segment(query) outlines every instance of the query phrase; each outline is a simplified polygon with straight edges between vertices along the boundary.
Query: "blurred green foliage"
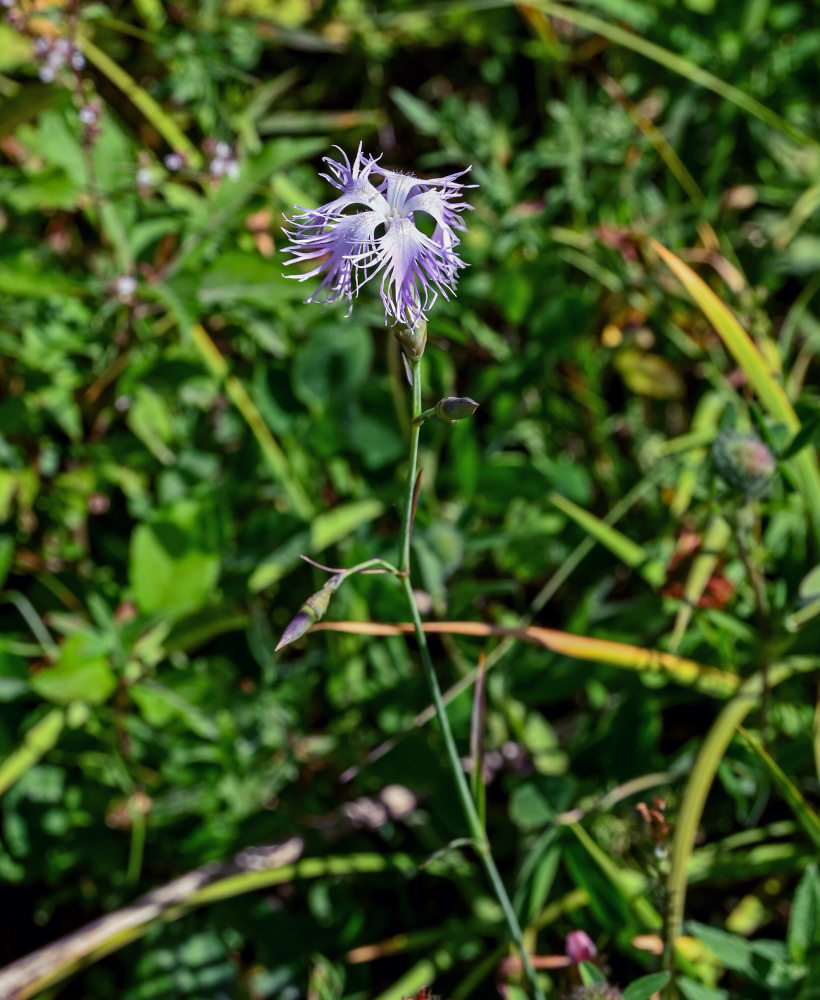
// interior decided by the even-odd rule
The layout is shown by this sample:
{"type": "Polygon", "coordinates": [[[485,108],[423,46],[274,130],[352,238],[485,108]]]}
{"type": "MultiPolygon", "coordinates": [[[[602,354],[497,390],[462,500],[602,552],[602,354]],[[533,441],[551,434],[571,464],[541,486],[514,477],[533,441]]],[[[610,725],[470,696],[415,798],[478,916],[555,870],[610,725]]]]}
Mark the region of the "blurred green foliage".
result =
{"type": "MultiPolygon", "coordinates": [[[[0,27],[0,869],[6,913],[0,956],[5,964],[176,876],[254,845],[301,835],[306,857],[404,851],[421,863],[464,832],[434,726],[412,726],[427,693],[405,641],[323,633],[274,658],[275,641],[302,601],[327,578],[298,555],[340,566],[395,554],[407,419],[399,358],[374,295],[363,292],[353,312],[302,305],[307,286],[282,278],[280,225],[295,204],[320,204],[329,190],[316,171],[332,144],[382,153],[388,166],[431,174],[471,165],[474,184],[458,299],[437,304],[430,325],[425,400],[469,395],[482,406],[461,425],[425,424],[414,558],[431,617],[515,625],[530,614],[538,624],[649,648],[667,648],[676,622],[680,654],[745,677],[818,648],[820,599],[807,506],[785,461],[764,498],[747,504],[713,473],[708,447],[719,428],[753,429],[778,458],[817,444],[820,428],[817,385],[820,146],[817,100],[820,28],[810,6],[789,0],[538,3],[213,0],[133,3],[13,3],[0,27]],[[736,315],[782,380],[804,425],[799,440],[764,412],[716,332],[646,246],[650,234],[696,269],[736,315]],[[647,40],[761,103],[768,119],[690,79],[675,61],[640,51],[647,40]],[[415,811],[370,826],[355,807],[396,784],[413,791],[415,811]],[[55,37],[72,40],[85,57],[46,73],[55,37]],[[617,527],[620,536],[591,529],[551,492],[617,527]],[[590,14],[638,41],[636,49],[584,24],[590,14]],[[230,145],[237,176],[216,175],[216,142],[230,145]],[[376,760],[367,756],[388,737],[397,745],[376,760]]],[[[596,942],[609,981],[624,985],[659,966],[635,936],[662,933],[670,834],[652,808],[674,825],[684,783],[718,709],[705,696],[661,678],[570,659],[539,648],[444,636],[434,642],[444,686],[466,676],[487,651],[487,830],[535,954],[562,954],[565,933],[582,926],[596,942]]],[[[434,980],[442,996],[493,996],[505,947],[499,911],[468,854],[456,846],[418,872],[327,873],[211,903],[91,966],[48,995],[69,998],[399,998],[434,980]]],[[[762,756],[738,740],[722,756],[691,864],[687,915],[695,919],[679,989],[689,1000],[809,995],[817,951],[817,871],[802,881],[789,922],[787,906],[813,847],[762,756]]],[[[818,792],[814,683],[805,671],[775,688],[748,719],[809,809],[818,792]]],[[[397,621],[406,616],[399,589],[377,576],[357,576],[335,595],[331,617],[397,621]]],[[[462,693],[449,710],[466,755],[472,703],[462,693]]],[[[576,969],[543,976],[552,998],[580,983],[576,969]]]]}

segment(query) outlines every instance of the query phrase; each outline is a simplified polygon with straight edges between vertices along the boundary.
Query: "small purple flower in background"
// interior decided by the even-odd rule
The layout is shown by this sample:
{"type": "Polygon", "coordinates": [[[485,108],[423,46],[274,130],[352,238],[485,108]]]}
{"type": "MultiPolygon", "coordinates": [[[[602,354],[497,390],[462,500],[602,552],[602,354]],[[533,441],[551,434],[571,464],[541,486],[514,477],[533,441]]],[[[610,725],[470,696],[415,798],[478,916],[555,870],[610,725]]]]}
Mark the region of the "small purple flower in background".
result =
{"type": "Polygon", "coordinates": [[[68,64],[77,73],[85,66],[85,59],[81,51],[68,39],[63,37],[47,38],[41,36],[34,41],[34,52],[36,60],[40,63],[39,76],[42,82],[49,83],[54,82],[59,72],[68,64]]]}
{"type": "Polygon", "coordinates": [[[143,197],[147,196],[150,192],[157,180],[154,170],[149,166],[140,166],[136,173],[135,179],[139,194],[143,197]]]}
{"type": "Polygon", "coordinates": [[[216,180],[226,176],[232,180],[237,180],[240,171],[239,163],[230,145],[222,140],[213,144],[212,155],[209,166],[209,171],[212,178],[216,180]]]}
{"type": "Polygon", "coordinates": [[[78,112],[78,117],[80,122],[83,127],[84,139],[88,144],[94,144],[99,138],[101,134],[101,118],[103,109],[101,100],[98,98],[93,98],[81,107],[78,112]]]}
{"type": "Polygon", "coordinates": [[[114,279],[112,285],[112,289],[117,298],[122,304],[129,305],[133,304],[134,298],[138,285],[137,279],[133,275],[127,274],[123,274],[114,279]]]}
{"type": "Polygon", "coordinates": [[[289,221],[293,228],[285,231],[292,243],[285,249],[292,255],[287,265],[306,262],[313,265],[307,273],[289,276],[301,281],[323,274],[318,290],[306,301],[327,303],[347,298],[349,304],[364,284],[381,274],[380,292],[387,323],[391,318],[412,330],[423,321],[438,295],[454,294],[458,271],[466,265],[454,250],[460,242],[456,232],[466,229],[459,213],[472,207],[461,199],[465,185],[455,180],[467,171],[428,180],[379,167],[378,159],[363,154],[361,144],[352,164],[342,151],[342,162],[325,157],[330,173],[322,175],[341,192],[337,198],[316,209],[302,209],[289,221]],[[430,237],[417,226],[418,215],[428,215],[435,225],[430,237]]]}
{"type": "Polygon", "coordinates": [[[164,155],[163,163],[167,170],[171,172],[177,172],[185,166],[185,158],[181,153],[175,152],[164,155]]]}

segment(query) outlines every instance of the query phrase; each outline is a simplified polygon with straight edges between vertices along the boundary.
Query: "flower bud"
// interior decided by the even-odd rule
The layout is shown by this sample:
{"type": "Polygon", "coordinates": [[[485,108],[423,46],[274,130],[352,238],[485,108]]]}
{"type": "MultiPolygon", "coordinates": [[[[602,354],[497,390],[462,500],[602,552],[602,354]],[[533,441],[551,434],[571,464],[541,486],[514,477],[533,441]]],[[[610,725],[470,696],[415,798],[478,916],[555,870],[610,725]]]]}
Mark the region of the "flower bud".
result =
{"type": "Polygon", "coordinates": [[[435,413],[441,419],[448,422],[454,423],[469,417],[475,412],[479,404],[470,398],[466,397],[446,397],[438,401],[435,407],[435,413]]]}
{"type": "Polygon", "coordinates": [[[313,624],[320,620],[326,612],[332,595],[345,578],[345,573],[340,573],[331,577],[320,590],[311,595],[302,606],[286,628],[275,649],[277,652],[282,648],[303,636],[313,624]]]}
{"type": "Polygon", "coordinates": [[[727,484],[740,492],[747,498],[758,498],[766,493],[776,470],[776,461],[770,450],[756,435],[742,433],[732,430],[726,430],[717,435],[712,447],[712,456],[716,470],[727,484]]]}
{"type": "Polygon", "coordinates": [[[414,328],[401,324],[392,327],[394,335],[399,342],[405,354],[410,360],[417,361],[422,357],[426,345],[427,335],[427,324],[425,320],[420,320],[414,328]]]}
{"type": "Polygon", "coordinates": [[[597,949],[594,943],[585,931],[579,929],[571,931],[567,936],[565,943],[565,950],[566,954],[574,964],[580,964],[581,962],[590,961],[597,955],[597,949]]]}

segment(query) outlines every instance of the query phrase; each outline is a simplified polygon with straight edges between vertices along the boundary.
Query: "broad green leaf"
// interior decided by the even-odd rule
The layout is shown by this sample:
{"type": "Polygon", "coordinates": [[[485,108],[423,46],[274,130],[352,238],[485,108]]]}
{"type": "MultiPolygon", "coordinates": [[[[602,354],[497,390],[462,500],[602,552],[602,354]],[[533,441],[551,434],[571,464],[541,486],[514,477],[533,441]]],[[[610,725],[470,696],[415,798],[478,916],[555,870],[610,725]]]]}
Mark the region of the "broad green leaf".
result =
{"type": "Polygon", "coordinates": [[[130,578],[138,608],[146,614],[162,614],[170,618],[195,611],[203,606],[212,594],[219,576],[221,560],[219,554],[191,547],[185,535],[174,524],[163,523],[155,525],[144,524],[137,526],[132,535],[130,549],[130,578]]]}
{"type": "Polygon", "coordinates": [[[717,928],[694,921],[688,921],[687,930],[706,945],[715,956],[723,968],[729,969],[749,975],[753,974],[753,956],[749,942],[739,936],[717,928]]]}
{"type": "Polygon", "coordinates": [[[709,986],[687,977],[681,977],[677,980],[677,984],[683,997],[687,1000],[729,1000],[729,993],[725,990],[720,988],[709,986]]]}
{"type": "Polygon", "coordinates": [[[635,394],[661,400],[673,400],[683,398],[686,390],[685,383],[678,371],[662,356],[626,347],[616,355],[615,364],[627,387],[635,394]]]}
{"type": "Polygon", "coordinates": [[[62,704],[77,700],[100,704],[106,701],[116,686],[116,677],[108,662],[108,658],[100,653],[96,644],[86,635],[78,633],[67,638],[62,645],[57,662],[33,675],[31,679],[31,687],[45,699],[62,704]]]}
{"type": "Polygon", "coordinates": [[[623,1000],[649,1000],[670,981],[671,972],[665,971],[644,976],[630,984],[623,992],[623,1000]]]}

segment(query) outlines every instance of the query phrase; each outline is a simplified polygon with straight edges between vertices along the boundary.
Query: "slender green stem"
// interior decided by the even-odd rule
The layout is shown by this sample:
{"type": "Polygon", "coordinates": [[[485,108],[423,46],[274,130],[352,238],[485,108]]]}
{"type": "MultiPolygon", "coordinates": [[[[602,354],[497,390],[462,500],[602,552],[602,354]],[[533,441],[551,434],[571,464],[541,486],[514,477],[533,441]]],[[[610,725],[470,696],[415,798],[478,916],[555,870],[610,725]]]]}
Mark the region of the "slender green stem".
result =
{"type": "Polygon", "coordinates": [[[422,413],[421,396],[420,359],[410,362],[410,368],[412,379],[412,419],[410,435],[410,450],[407,485],[404,504],[401,534],[399,568],[402,573],[409,573],[411,535],[415,486],[417,475],[420,432],[420,423],[416,423],[416,418],[422,413]]]}
{"type": "Polygon", "coordinates": [[[436,415],[436,409],[434,406],[423,411],[415,418],[414,423],[420,425],[426,420],[436,415]]]}
{"type": "Polygon", "coordinates": [[[511,935],[521,955],[523,966],[535,1000],[544,1000],[544,994],[536,982],[535,973],[525,947],[519,923],[491,853],[490,845],[466,779],[447,715],[439,683],[432,661],[410,577],[410,541],[418,460],[420,423],[415,422],[421,413],[421,359],[410,361],[413,403],[410,448],[410,457],[400,545],[400,560],[401,580],[411,615],[421,660],[444,739],[449,764],[471,836],[495,894],[501,907],[511,935]]]}

